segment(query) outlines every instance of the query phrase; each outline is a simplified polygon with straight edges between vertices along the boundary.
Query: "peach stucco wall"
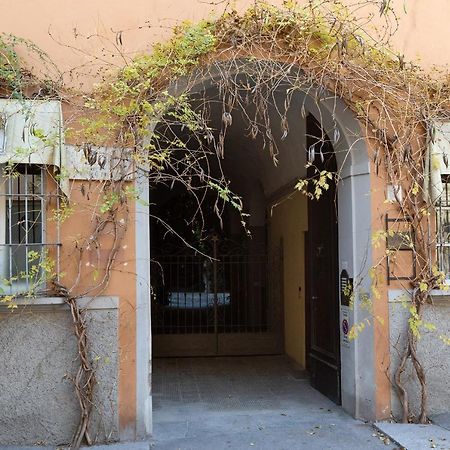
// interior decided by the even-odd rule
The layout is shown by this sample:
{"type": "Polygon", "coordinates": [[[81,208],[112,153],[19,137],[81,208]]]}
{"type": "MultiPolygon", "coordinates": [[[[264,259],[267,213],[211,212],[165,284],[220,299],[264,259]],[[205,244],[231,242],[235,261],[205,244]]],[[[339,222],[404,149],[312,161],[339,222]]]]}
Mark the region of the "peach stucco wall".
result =
{"type": "Polygon", "coordinates": [[[106,266],[113,244],[112,224],[108,224],[100,236],[99,242],[88,243],[98,223],[97,218],[103,219],[105,215],[98,212],[102,201],[103,184],[99,182],[79,181],[71,181],[70,204],[74,211],[61,225],[61,269],[64,275],[61,281],[66,287],[73,288],[72,294],[92,296],[97,295],[109,295],[119,297],[119,419],[121,430],[133,428],[136,412],[136,266],[135,225],[134,202],[129,202],[127,209],[121,211],[117,219],[121,231],[126,231],[120,241],[118,254],[112,267],[110,282],[100,291],[97,287],[105,274],[101,269],[106,266]],[[81,257],[79,250],[80,246],[85,249],[81,257]]]}
{"type": "MultiPolygon", "coordinates": [[[[154,43],[165,39],[169,36],[174,25],[184,20],[196,20],[219,15],[228,3],[234,3],[241,10],[253,2],[249,0],[238,0],[234,2],[209,2],[198,0],[137,0],[121,1],[99,0],[80,0],[74,3],[67,0],[3,0],[1,5],[0,30],[30,39],[47,53],[65,75],[66,82],[76,84],[83,83],[89,85],[104,74],[105,67],[112,68],[122,65],[125,58],[141,52],[149,52],[154,43]],[[122,46],[115,41],[117,31],[122,31],[122,46]],[[82,78],[75,77],[76,73],[83,74],[82,78]]],[[[450,17],[450,2],[446,0],[393,0],[400,19],[399,29],[392,40],[393,50],[413,60],[418,61],[427,68],[434,64],[450,64],[450,41],[448,37],[448,21],[450,17]]],[[[373,33],[380,20],[376,12],[374,24],[366,26],[373,33]]],[[[272,4],[280,4],[282,0],[272,0],[272,4]]],[[[355,0],[344,0],[353,5],[355,0]]]]}

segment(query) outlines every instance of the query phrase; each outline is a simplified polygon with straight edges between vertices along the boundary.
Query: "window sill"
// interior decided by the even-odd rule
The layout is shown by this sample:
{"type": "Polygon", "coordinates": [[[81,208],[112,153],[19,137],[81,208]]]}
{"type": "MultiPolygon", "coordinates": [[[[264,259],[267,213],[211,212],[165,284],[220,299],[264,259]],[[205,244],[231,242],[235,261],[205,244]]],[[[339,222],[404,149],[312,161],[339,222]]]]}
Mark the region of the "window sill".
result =
{"type": "Polygon", "coordinates": [[[434,303],[450,303],[450,288],[449,290],[445,290],[435,289],[430,292],[430,296],[432,299],[434,303]]]}
{"type": "MultiPolygon", "coordinates": [[[[8,307],[8,303],[0,303],[0,312],[28,309],[49,309],[53,310],[68,309],[70,308],[65,302],[65,297],[40,297],[38,298],[20,298],[14,299],[14,304],[18,306],[13,310],[8,307]]],[[[89,310],[107,310],[118,309],[119,303],[119,297],[113,296],[102,296],[98,297],[85,297],[78,300],[79,307],[89,310]]]]}
{"type": "MultiPolygon", "coordinates": [[[[388,292],[389,297],[388,298],[389,303],[395,303],[410,302],[411,300],[412,290],[390,289],[388,292]]],[[[445,303],[450,302],[450,287],[448,290],[434,289],[430,291],[430,297],[434,303],[445,303]]]]}

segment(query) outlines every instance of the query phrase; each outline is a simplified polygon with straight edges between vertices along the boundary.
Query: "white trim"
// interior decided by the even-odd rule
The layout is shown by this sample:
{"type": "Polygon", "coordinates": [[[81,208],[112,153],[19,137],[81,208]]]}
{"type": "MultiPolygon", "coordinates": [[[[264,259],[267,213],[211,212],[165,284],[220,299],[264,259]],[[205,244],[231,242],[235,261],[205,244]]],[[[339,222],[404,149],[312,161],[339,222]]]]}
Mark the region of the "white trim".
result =
{"type": "Polygon", "coordinates": [[[143,439],[152,434],[152,408],[151,385],[151,328],[150,291],[151,287],[150,278],[150,227],[149,204],[149,181],[144,173],[139,173],[136,179],[136,185],[139,196],[135,204],[136,276],[136,439],[143,439]]]}
{"type": "Polygon", "coordinates": [[[412,291],[411,290],[401,289],[389,289],[388,292],[388,302],[391,303],[401,303],[405,301],[410,301],[412,293],[412,291]]]}
{"type": "MultiPolygon", "coordinates": [[[[388,303],[401,303],[405,301],[411,301],[412,294],[412,290],[402,289],[390,289],[388,292],[388,303]]],[[[450,299],[450,289],[447,290],[443,289],[432,289],[429,293],[430,297],[437,298],[442,299],[440,300],[450,299]]]]}
{"type": "Polygon", "coordinates": [[[430,291],[430,296],[441,301],[448,300],[450,300],[450,290],[449,290],[434,289],[430,291]]]}
{"type": "MultiPolygon", "coordinates": [[[[67,309],[68,307],[64,297],[40,297],[36,298],[20,298],[14,299],[14,304],[21,308],[32,309],[30,310],[47,308],[54,309],[67,309]]],[[[77,301],[80,308],[90,310],[101,310],[105,309],[107,310],[118,309],[119,303],[119,298],[115,296],[101,296],[99,297],[85,297],[81,298],[77,301]]],[[[0,312],[9,311],[8,303],[0,303],[0,312]]]]}

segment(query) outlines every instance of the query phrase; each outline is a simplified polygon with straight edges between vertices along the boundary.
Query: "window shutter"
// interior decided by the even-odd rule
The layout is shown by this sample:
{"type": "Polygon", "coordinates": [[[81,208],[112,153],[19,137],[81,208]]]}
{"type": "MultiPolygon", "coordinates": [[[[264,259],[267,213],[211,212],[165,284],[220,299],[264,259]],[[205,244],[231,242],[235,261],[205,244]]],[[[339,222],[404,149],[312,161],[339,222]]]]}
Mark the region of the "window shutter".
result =
{"type": "Polygon", "coordinates": [[[439,201],[444,189],[442,181],[442,175],[450,175],[450,121],[435,121],[430,125],[429,134],[429,149],[428,174],[430,185],[430,190],[431,200],[435,203],[439,201]]]}
{"type": "MultiPolygon", "coordinates": [[[[62,114],[61,103],[56,101],[0,99],[0,163],[11,163],[15,164],[24,163],[57,166],[60,170],[64,163],[63,158],[64,138],[62,130],[62,114]]],[[[60,185],[62,192],[68,195],[68,180],[61,180],[60,185]]]]}

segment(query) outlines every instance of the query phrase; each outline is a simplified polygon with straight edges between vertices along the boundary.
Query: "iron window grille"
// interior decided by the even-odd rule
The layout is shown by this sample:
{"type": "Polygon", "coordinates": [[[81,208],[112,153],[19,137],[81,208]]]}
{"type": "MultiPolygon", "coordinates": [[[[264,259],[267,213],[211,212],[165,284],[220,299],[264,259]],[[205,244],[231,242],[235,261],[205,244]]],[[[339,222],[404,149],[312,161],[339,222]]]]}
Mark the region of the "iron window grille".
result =
{"type": "Polygon", "coordinates": [[[440,271],[441,269],[446,275],[446,279],[450,279],[450,175],[442,175],[442,181],[443,191],[438,204],[436,217],[437,221],[436,227],[437,229],[437,258],[440,271]]]}
{"type": "Polygon", "coordinates": [[[45,289],[45,281],[42,265],[53,247],[52,255],[56,258],[55,272],[59,274],[60,240],[58,223],[56,226],[56,242],[47,242],[46,212],[48,203],[52,197],[56,199],[56,208],[59,209],[59,193],[49,193],[47,187],[47,175],[45,166],[26,164],[19,164],[12,167],[3,167],[0,186],[0,217],[4,219],[5,225],[0,227],[0,281],[1,295],[16,295],[45,289]]]}

